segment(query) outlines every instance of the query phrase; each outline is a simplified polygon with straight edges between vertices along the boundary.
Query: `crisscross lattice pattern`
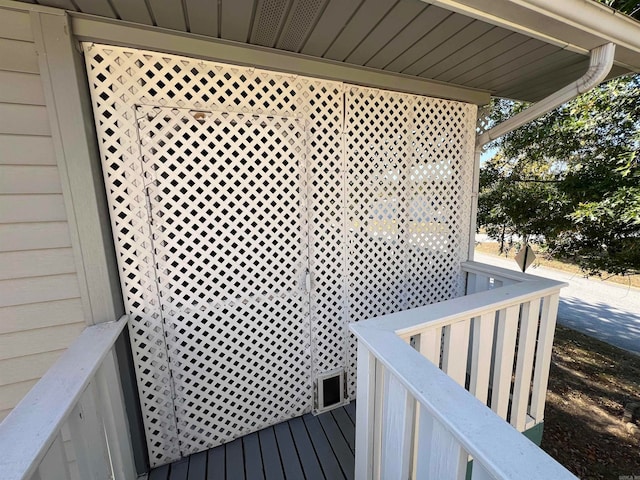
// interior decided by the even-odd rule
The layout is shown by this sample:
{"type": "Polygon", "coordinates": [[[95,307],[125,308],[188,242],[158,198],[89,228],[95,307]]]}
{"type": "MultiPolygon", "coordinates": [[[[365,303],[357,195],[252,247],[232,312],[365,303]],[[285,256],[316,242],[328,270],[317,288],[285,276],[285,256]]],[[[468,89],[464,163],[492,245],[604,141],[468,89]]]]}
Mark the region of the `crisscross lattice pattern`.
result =
{"type": "Polygon", "coordinates": [[[308,297],[301,279],[307,264],[304,170],[305,148],[303,123],[297,119],[240,114],[226,114],[141,106],[137,111],[144,170],[155,178],[148,188],[160,299],[168,350],[172,366],[177,421],[182,453],[193,453],[285,419],[303,414],[311,409],[308,297]]]}
{"type": "Polygon", "coordinates": [[[85,54],[126,307],[131,317],[130,329],[151,464],[159,465],[311,409],[312,384],[317,375],[340,368],[349,368],[349,397],[355,394],[355,350],[346,323],[453,297],[461,293],[459,264],[467,255],[475,106],[342,84],[128,48],[85,44],[85,54]],[[310,293],[305,286],[305,269],[310,270],[310,293]]]}
{"type": "MultiPolygon", "coordinates": [[[[460,103],[359,87],[349,87],[346,98],[346,136],[348,233],[349,323],[453,298],[463,293],[459,265],[468,247],[470,197],[463,194],[470,191],[472,171],[468,159],[472,158],[475,122],[473,107],[460,103]]],[[[351,338],[349,352],[349,393],[355,396],[355,344],[351,338]]]]}

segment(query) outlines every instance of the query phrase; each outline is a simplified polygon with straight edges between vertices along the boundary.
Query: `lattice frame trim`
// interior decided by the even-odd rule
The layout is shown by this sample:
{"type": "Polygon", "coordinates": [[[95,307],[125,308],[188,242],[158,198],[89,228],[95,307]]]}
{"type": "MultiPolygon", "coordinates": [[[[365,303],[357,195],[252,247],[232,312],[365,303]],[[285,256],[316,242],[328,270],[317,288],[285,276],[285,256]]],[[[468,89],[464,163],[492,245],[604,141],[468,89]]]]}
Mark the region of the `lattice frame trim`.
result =
{"type": "MultiPolygon", "coordinates": [[[[475,118],[475,105],[410,95],[148,51],[103,45],[83,44],[107,192],[127,312],[131,315],[130,331],[151,463],[156,466],[179,458],[182,454],[207,447],[207,435],[192,448],[178,429],[174,402],[176,386],[171,374],[172,360],[167,349],[167,334],[162,311],[147,194],[157,180],[144,167],[135,109],[157,107],[219,113],[281,116],[305,122],[306,142],[306,185],[308,226],[308,260],[312,277],[309,301],[312,381],[321,373],[342,368],[349,369],[349,398],[355,395],[355,348],[346,324],[389,311],[366,312],[353,279],[366,274],[361,256],[354,248],[354,221],[368,221],[368,206],[349,204],[358,179],[350,170],[358,165],[357,150],[375,152],[375,142],[395,140],[385,132],[369,135],[368,145],[350,145],[350,132],[364,110],[370,113],[369,128],[381,128],[385,110],[403,114],[394,121],[406,137],[397,162],[405,184],[395,187],[399,204],[377,203],[379,212],[398,212],[399,230],[395,233],[398,246],[395,279],[383,278],[381,283],[396,282],[398,293],[393,308],[404,309],[460,295],[463,287],[459,264],[467,256],[475,118]],[[438,216],[421,201],[427,180],[420,185],[412,180],[411,169],[422,162],[435,172],[429,179],[431,189],[451,212],[438,216]],[[431,220],[418,223],[447,224],[414,228],[418,216],[423,219],[430,215],[431,220]],[[437,272],[448,276],[443,285],[432,282],[437,272]],[[357,115],[356,101],[369,104],[357,115]],[[454,167],[435,166],[448,158],[454,167]]],[[[379,249],[389,231],[365,242],[379,249]]]]}

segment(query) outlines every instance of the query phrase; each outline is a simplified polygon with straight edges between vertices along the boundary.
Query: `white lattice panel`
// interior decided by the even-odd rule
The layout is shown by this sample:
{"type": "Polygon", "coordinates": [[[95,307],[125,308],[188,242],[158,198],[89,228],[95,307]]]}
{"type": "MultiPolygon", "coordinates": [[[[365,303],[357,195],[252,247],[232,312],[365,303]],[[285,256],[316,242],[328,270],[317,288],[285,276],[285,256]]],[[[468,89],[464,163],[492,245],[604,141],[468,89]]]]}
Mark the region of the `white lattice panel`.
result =
{"type": "Polygon", "coordinates": [[[144,169],[153,179],[148,188],[157,270],[157,280],[175,391],[175,411],[182,453],[189,454],[224,443],[237,437],[309,411],[313,405],[310,378],[310,335],[308,294],[303,280],[308,261],[304,160],[305,146],[303,122],[299,119],[258,115],[214,113],[142,106],[137,109],[139,131],[144,169]]]}
{"type": "Polygon", "coordinates": [[[354,346],[346,329],[346,323],[459,295],[459,261],[466,259],[475,107],[459,103],[343,85],[338,83],[128,48],[86,44],[84,48],[127,313],[131,314],[130,330],[151,465],[160,465],[272,422],[310,410],[311,383],[320,373],[349,367],[349,396],[355,395],[354,346]],[[277,169],[259,173],[250,161],[232,167],[246,152],[275,154],[290,139],[301,151],[277,169]],[[240,129],[257,123],[261,132],[240,142],[240,129]],[[301,295],[305,261],[310,272],[311,293],[301,295]],[[259,372],[256,358],[270,354],[269,374],[259,372]],[[282,223],[276,222],[270,195],[278,198],[282,223]],[[223,185],[216,183],[232,172],[239,176],[223,185]],[[227,407],[220,412],[219,401],[227,397],[227,407]],[[250,392],[255,383],[261,383],[262,391],[250,392]],[[272,243],[255,240],[265,234],[272,243]],[[224,215],[217,220],[217,209],[225,209],[224,215]],[[275,128],[271,137],[258,137],[275,128]],[[224,398],[223,390],[235,390],[224,398]]]}
{"type": "MultiPolygon", "coordinates": [[[[345,366],[345,319],[342,314],[344,284],[344,228],[343,210],[340,200],[343,187],[343,165],[342,144],[343,104],[342,85],[338,83],[259,70],[134,49],[85,43],[84,49],[105,178],[127,312],[131,315],[130,329],[151,465],[159,465],[180,458],[181,454],[199,448],[202,432],[197,432],[194,446],[184,445],[186,438],[174,412],[174,392],[178,387],[171,371],[175,359],[167,351],[170,333],[163,320],[158,287],[154,263],[145,187],[153,187],[156,176],[143,173],[135,114],[137,106],[144,105],[216,112],[231,112],[296,118],[305,123],[308,203],[308,258],[312,271],[312,291],[310,298],[313,372],[317,373],[345,366]]],[[[299,389],[307,389],[313,379],[308,377],[299,389]]],[[[281,302],[276,307],[286,313],[288,306],[281,302]]],[[[288,414],[286,405],[280,413],[288,414]]]]}
{"type": "MultiPolygon", "coordinates": [[[[468,246],[475,118],[475,107],[461,103],[352,86],[346,96],[346,141],[345,154],[347,159],[348,275],[349,322],[355,322],[393,312],[446,300],[463,294],[463,279],[460,273],[460,261],[465,259],[468,246]]],[[[349,396],[355,397],[356,372],[355,343],[352,337],[349,343],[349,396]]]]}

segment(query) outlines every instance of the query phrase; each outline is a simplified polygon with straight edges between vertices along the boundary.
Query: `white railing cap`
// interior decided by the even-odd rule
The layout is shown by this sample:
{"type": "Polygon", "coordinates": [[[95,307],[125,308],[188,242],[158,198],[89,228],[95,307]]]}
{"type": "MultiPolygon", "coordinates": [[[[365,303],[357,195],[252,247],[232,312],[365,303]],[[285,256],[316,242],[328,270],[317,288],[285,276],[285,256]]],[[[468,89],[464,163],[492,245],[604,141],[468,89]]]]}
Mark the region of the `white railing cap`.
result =
{"type": "Polygon", "coordinates": [[[525,302],[558,292],[566,283],[537,277],[535,280],[517,283],[440,302],[425,306],[385,315],[365,321],[368,327],[392,332],[403,337],[419,333],[423,328],[442,326],[479,316],[486,312],[525,302]]]}
{"type": "Polygon", "coordinates": [[[85,329],[80,335],[10,413],[0,425],[0,471],[3,480],[14,480],[31,478],[48,449],[80,397],[127,323],[128,317],[124,316],[117,321],[97,324],[85,329]]]}
{"type": "Polygon", "coordinates": [[[486,469],[496,479],[533,479],[576,480],[575,476],[489,409],[482,403],[394,333],[363,324],[350,324],[350,328],[362,344],[398,379],[417,401],[453,435],[466,451],[486,469]]]}

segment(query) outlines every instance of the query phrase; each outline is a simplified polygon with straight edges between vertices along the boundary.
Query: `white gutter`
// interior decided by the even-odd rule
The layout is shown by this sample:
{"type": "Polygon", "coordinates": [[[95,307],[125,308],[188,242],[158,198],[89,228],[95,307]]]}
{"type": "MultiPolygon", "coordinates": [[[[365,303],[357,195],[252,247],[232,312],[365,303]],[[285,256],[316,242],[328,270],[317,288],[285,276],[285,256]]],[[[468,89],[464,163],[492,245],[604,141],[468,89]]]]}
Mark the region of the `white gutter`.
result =
{"type": "Polygon", "coordinates": [[[585,74],[577,80],[529,107],[525,110],[479,135],[476,140],[476,147],[481,147],[493,140],[502,136],[525,124],[530,122],[583,93],[600,84],[607,76],[613,65],[615,46],[612,42],[591,50],[590,65],[585,74]]]}
{"type": "Polygon", "coordinates": [[[615,46],[612,42],[591,50],[590,65],[584,75],[577,80],[529,107],[525,110],[477,136],[476,141],[470,227],[470,235],[468,255],[468,260],[473,260],[475,245],[475,229],[477,218],[477,208],[479,189],[479,180],[480,158],[483,146],[490,142],[547,113],[555,108],[600,84],[607,76],[613,65],[615,46]]]}

